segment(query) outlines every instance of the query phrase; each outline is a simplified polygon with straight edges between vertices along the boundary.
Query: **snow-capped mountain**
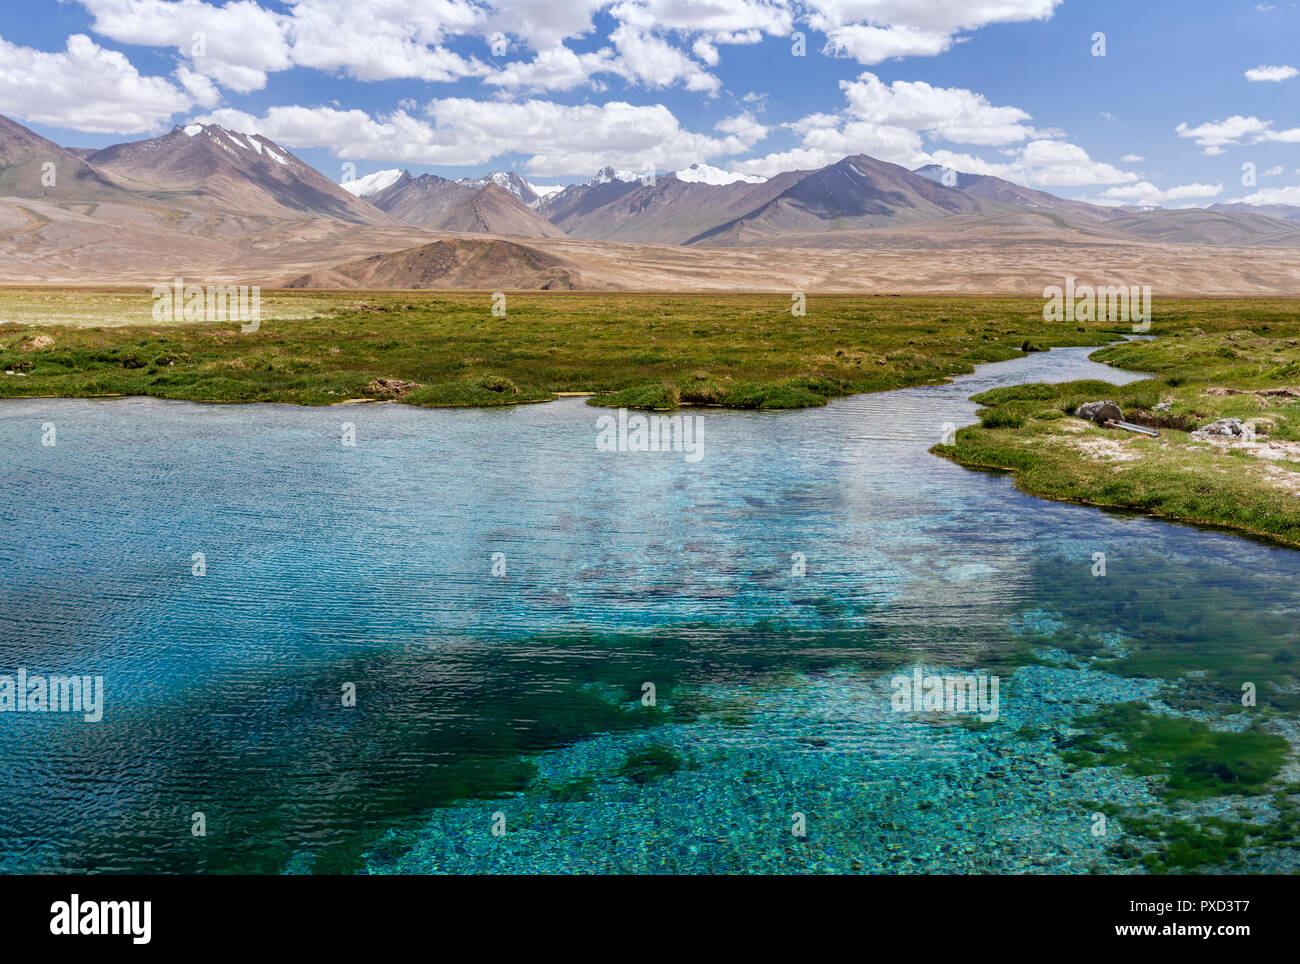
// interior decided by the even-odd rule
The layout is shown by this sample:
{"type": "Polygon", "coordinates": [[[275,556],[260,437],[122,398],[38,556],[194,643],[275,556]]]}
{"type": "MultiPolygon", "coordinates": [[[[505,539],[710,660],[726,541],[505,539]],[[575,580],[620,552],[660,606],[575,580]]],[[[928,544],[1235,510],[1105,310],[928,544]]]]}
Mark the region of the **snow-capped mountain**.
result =
{"type": "Polygon", "coordinates": [[[590,185],[598,185],[622,182],[623,183],[639,183],[646,174],[642,172],[636,172],[624,170],[620,170],[607,166],[599,171],[595,176],[586,183],[590,185]]]}
{"type": "MultiPolygon", "coordinates": [[[[534,207],[545,197],[563,189],[561,185],[539,186],[512,172],[492,172],[478,177],[468,177],[452,180],[441,178],[436,175],[420,175],[448,185],[458,185],[465,188],[467,192],[457,192],[461,197],[468,196],[468,192],[493,184],[503,189],[528,206],[534,207]]],[[[342,188],[359,197],[370,199],[393,187],[415,179],[408,171],[400,169],[387,169],[340,183],[342,188]]]]}

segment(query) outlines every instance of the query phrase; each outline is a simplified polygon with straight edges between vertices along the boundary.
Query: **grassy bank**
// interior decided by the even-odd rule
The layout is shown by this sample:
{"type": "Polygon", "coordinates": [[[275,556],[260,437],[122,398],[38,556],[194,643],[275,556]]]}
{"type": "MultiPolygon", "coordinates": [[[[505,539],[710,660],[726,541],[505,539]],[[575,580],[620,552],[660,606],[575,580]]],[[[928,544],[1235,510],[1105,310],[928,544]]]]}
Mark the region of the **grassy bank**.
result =
{"type": "Polygon", "coordinates": [[[980,424],[958,431],[954,443],[934,450],[964,464],[1013,471],[1018,486],[1031,494],[1098,505],[1136,509],[1179,520],[1225,527],[1300,546],[1300,313],[1294,306],[1250,306],[1229,302],[1212,312],[1190,311],[1152,326],[1159,339],[1108,347],[1092,357],[1115,365],[1153,373],[1155,377],[1118,388],[1102,383],[1016,386],[974,397],[984,406],[980,424]],[[1127,419],[1159,429],[1160,438],[1146,438],[1071,417],[1079,403],[1106,399],[1118,403],[1127,419]],[[1191,433],[1221,418],[1235,418],[1254,430],[1254,439],[1199,440],[1191,433]]]}
{"type": "Polygon", "coordinates": [[[144,289],[0,289],[0,320],[17,319],[0,325],[0,373],[0,394],[10,396],[144,395],[202,401],[261,401],[325,404],[352,398],[393,398],[419,405],[497,405],[549,399],[557,392],[596,392],[595,404],[650,408],[697,404],[749,409],[817,406],[834,397],[941,380],[984,362],[1016,357],[1023,346],[1100,345],[1113,338],[1114,325],[1093,323],[1044,328],[1039,299],[813,296],[803,317],[791,316],[789,294],[727,295],[640,293],[509,293],[505,318],[493,316],[490,292],[263,292],[261,328],[244,334],[237,323],[179,324],[150,322],[151,293],[144,289]]]}

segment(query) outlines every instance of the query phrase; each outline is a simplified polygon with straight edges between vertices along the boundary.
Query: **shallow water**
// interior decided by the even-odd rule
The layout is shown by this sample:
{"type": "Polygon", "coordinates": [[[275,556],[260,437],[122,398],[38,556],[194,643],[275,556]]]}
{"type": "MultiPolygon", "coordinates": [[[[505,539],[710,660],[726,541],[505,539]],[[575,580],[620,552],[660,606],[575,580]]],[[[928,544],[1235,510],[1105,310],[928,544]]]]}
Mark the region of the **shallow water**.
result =
{"type": "Polygon", "coordinates": [[[11,871],[834,870],[1017,869],[1034,855],[1034,826],[1081,838],[1054,867],[1078,870],[1104,859],[1071,808],[1043,809],[1046,795],[1141,798],[1143,786],[1069,770],[1042,747],[1017,746],[1014,731],[1026,721],[1069,721],[1055,690],[1074,686],[1080,703],[1152,696],[1153,684],[1091,672],[1026,670],[1003,695],[1003,719],[983,735],[891,713],[887,677],[918,664],[966,669],[1001,665],[1067,631],[1109,640],[1156,639],[1190,657],[1225,637],[1293,632],[1300,555],[1234,536],[1026,497],[1004,476],[967,470],[927,453],[951,426],[974,422],[973,393],[1016,382],[1138,378],[1086,361],[1087,349],[1063,349],[987,366],[947,384],[849,398],[818,409],[779,413],[702,412],[703,455],[596,451],[596,410],[575,399],[503,410],[424,410],[401,406],[216,406],[146,399],[5,401],[1,406],[0,672],[103,675],[107,707],[99,724],[60,714],[0,714],[0,869],[11,871]],[[688,765],[640,778],[617,772],[629,753],[670,745],[688,765]],[[933,799],[904,834],[885,797],[914,801],[919,792],[933,799]],[[791,850],[788,814],[798,809],[816,829],[791,850]],[[1000,863],[970,863],[996,838],[1000,863]],[[555,785],[591,777],[568,801],[555,785]],[[1106,578],[1091,575],[1094,552],[1106,553],[1106,578]],[[342,445],[343,422],[355,424],[356,446],[342,445]],[[642,705],[644,683],[656,685],[657,706],[642,705]],[[44,424],[56,426],[57,444],[41,445],[44,424]],[[508,823],[504,837],[489,832],[496,812],[508,823]],[[355,684],[356,706],[343,706],[344,685],[355,684]],[[201,812],[207,835],[190,832],[201,812]]]}

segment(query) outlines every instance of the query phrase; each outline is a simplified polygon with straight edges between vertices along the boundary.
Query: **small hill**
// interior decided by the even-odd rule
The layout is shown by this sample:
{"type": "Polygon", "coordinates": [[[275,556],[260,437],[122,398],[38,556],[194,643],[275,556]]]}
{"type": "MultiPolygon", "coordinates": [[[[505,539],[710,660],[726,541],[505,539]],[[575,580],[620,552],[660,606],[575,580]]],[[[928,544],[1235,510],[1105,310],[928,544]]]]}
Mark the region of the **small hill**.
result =
{"type": "Polygon", "coordinates": [[[331,268],[319,269],[293,279],[285,286],[292,288],[386,288],[409,289],[449,288],[460,289],[566,289],[578,287],[579,279],[576,265],[566,259],[515,243],[496,239],[446,239],[404,250],[350,261],[331,268]]]}

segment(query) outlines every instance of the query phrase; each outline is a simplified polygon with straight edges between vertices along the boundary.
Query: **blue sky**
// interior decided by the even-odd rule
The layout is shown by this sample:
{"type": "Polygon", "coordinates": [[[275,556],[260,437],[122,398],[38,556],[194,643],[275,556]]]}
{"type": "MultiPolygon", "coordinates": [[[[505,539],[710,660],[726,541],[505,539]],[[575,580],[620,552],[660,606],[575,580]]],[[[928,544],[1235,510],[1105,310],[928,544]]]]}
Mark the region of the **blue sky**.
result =
{"type": "Polygon", "coordinates": [[[0,111],[65,145],[93,147],[161,133],[174,124],[200,120],[265,134],[337,180],[351,161],[358,176],[393,166],[454,176],[512,169],[543,185],[586,179],[601,167],[671,170],[696,162],[750,175],[816,167],[857,152],[913,167],[929,162],[1001,176],[1064,196],[1107,202],[1188,206],[1235,200],[1300,204],[1300,14],[1294,0],[621,0],[329,0],[209,2],[198,0],[34,0],[0,11],[0,111]],[[1105,56],[1094,56],[1097,33],[1104,34],[1105,56]]]}

